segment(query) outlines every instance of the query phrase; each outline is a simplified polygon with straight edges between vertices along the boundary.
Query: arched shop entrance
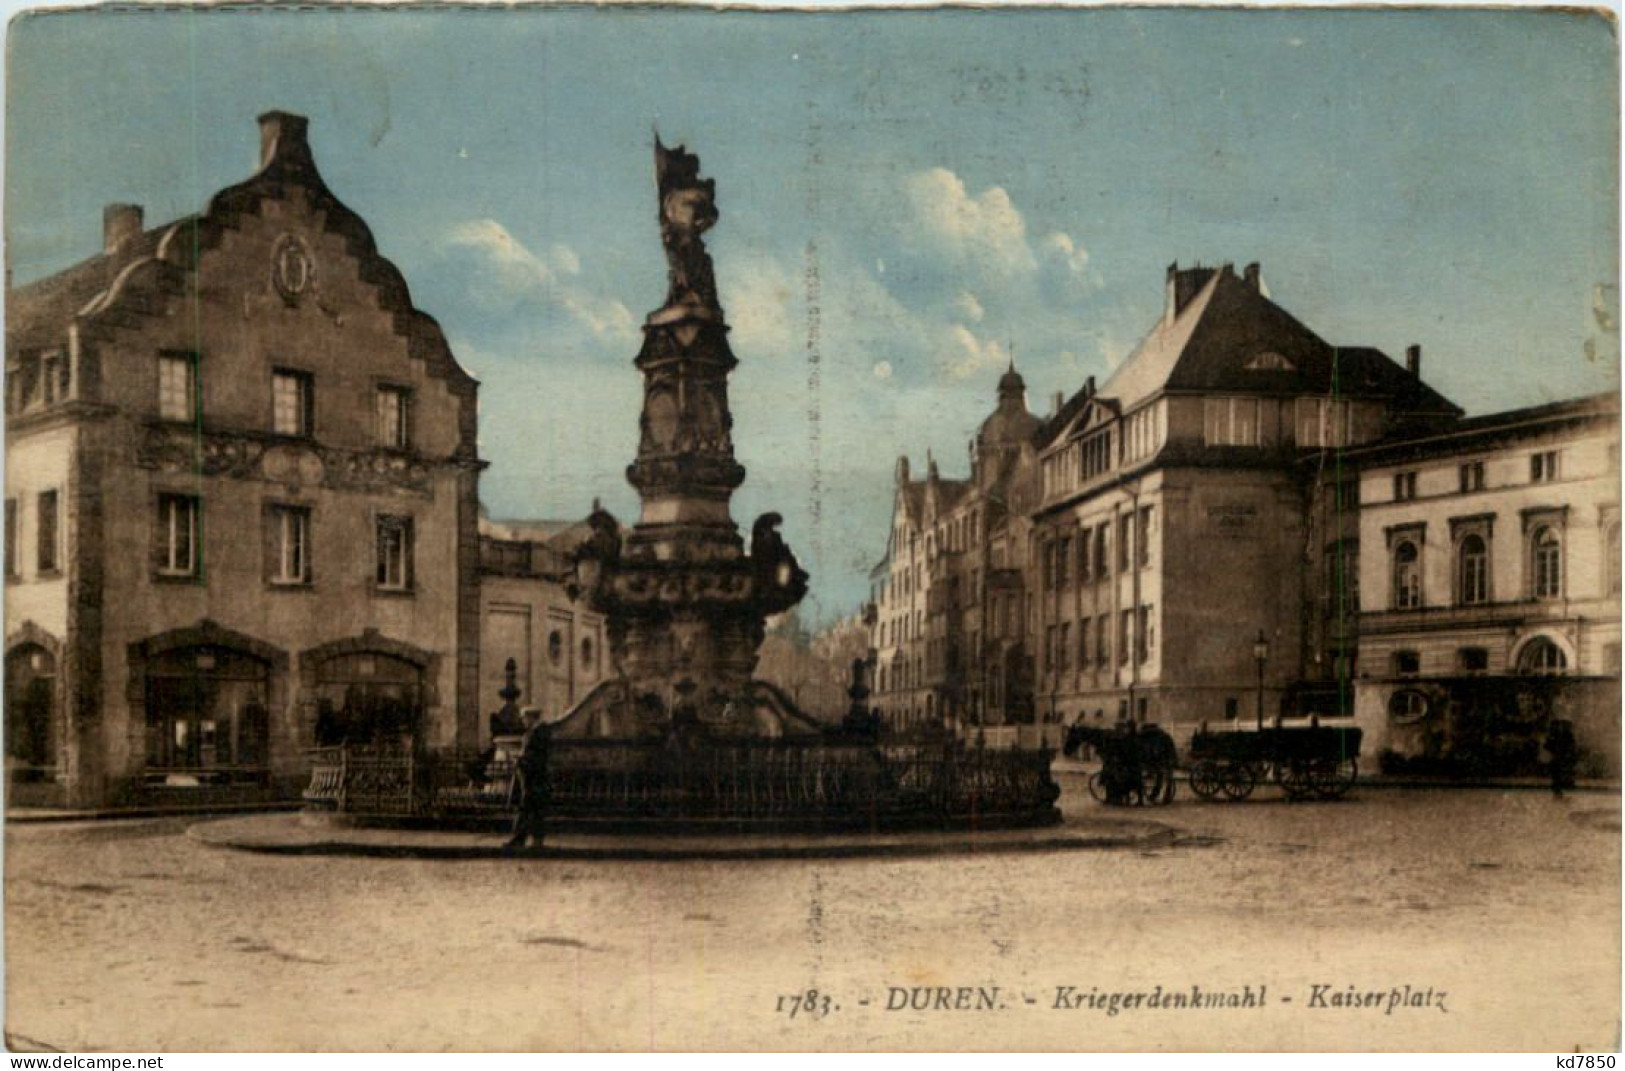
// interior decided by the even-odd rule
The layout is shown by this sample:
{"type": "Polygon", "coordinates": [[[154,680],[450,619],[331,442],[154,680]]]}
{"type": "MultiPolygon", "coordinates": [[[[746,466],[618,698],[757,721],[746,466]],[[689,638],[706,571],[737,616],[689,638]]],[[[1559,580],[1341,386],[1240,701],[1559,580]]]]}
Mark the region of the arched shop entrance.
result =
{"type": "Polygon", "coordinates": [[[6,655],[4,671],[4,722],[7,779],[14,782],[54,781],[58,775],[62,734],[58,716],[57,658],[43,644],[25,641],[12,648],[6,655]]]}
{"type": "Polygon", "coordinates": [[[147,772],[150,780],[158,776],[167,780],[196,776],[211,782],[260,779],[268,770],[270,666],[266,660],[229,647],[206,644],[166,650],[149,661],[146,671],[147,772]]]}

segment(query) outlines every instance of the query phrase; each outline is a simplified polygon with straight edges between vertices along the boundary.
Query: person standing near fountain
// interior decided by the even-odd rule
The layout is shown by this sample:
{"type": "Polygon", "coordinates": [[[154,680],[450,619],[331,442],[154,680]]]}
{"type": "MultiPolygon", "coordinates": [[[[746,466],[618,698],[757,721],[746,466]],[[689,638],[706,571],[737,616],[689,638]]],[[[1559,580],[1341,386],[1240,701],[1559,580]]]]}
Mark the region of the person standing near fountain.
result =
{"type": "Polygon", "coordinates": [[[518,805],[511,836],[504,847],[510,851],[522,849],[533,843],[539,849],[544,841],[546,813],[551,799],[549,769],[551,728],[541,719],[539,712],[531,711],[526,714],[527,729],[517,763],[513,789],[518,805]]]}

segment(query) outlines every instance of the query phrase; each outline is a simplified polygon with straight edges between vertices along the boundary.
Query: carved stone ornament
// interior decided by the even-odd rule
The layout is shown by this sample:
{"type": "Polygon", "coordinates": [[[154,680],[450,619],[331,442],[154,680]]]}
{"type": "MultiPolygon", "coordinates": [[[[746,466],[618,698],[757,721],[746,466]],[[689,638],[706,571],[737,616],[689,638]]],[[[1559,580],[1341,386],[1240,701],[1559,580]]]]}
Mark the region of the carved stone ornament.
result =
{"type": "Polygon", "coordinates": [[[171,474],[189,474],[325,487],[343,491],[394,491],[429,494],[431,467],[423,460],[382,452],[356,452],[324,447],[271,445],[250,436],[214,431],[198,434],[190,429],[154,425],[145,428],[137,449],[136,466],[171,474]]]}
{"type": "Polygon", "coordinates": [[[315,269],[314,259],[303,240],[293,235],[283,235],[275,244],[272,256],[272,282],[279,294],[290,304],[295,304],[309,290],[314,279],[315,269]]]}

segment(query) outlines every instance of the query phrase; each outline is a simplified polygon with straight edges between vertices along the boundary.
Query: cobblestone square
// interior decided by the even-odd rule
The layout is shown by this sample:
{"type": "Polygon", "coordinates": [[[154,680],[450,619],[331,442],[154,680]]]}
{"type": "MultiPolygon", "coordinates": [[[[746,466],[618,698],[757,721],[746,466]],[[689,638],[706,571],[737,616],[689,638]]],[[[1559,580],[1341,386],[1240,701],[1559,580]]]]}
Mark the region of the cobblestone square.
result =
{"type": "MultiPolygon", "coordinates": [[[[260,856],[208,847],[185,835],[187,820],[9,825],[6,844],[7,1027],[16,1045],[78,1050],[882,1048],[1199,1049],[1567,1049],[1618,1045],[1620,805],[1609,793],[1365,788],[1338,805],[1202,804],[1186,798],[1142,815],[1181,829],[1180,846],[1158,850],[1009,853],[904,859],[646,862],[527,860],[463,862],[260,856]],[[1264,994],[1262,1007],[1108,1007],[1111,993],[1149,993],[1264,994]],[[817,990],[820,1014],[789,1016],[780,998],[817,990]]],[[[1106,817],[1074,774],[1062,777],[1070,826],[1106,817]]]]}

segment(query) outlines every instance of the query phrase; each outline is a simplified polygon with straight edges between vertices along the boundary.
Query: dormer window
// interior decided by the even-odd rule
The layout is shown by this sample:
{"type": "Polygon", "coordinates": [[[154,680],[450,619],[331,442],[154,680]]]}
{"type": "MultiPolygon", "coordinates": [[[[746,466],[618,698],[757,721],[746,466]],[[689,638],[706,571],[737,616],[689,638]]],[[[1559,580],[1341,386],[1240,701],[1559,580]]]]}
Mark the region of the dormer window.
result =
{"type": "Polygon", "coordinates": [[[1250,371],[1294,371],[1295,367],[1289,360],[1277,352],[1273,351],[1262,351],[1251,358],[1244,367],[1250,371]]]}

